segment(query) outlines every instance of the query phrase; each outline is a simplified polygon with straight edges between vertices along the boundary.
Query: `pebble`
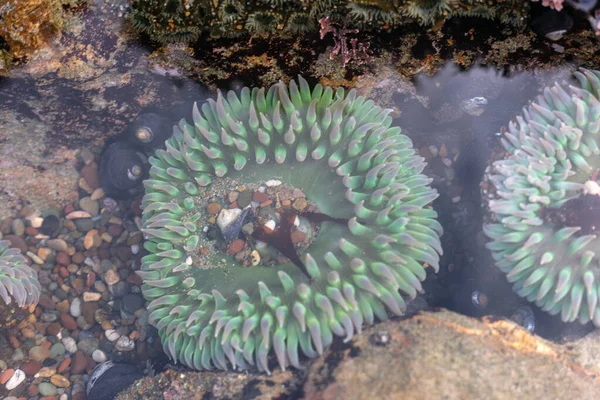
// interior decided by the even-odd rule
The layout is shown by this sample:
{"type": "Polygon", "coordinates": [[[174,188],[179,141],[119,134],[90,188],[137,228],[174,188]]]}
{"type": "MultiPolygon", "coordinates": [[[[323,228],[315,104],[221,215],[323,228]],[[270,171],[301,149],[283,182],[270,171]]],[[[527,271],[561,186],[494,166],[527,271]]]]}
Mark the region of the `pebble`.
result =
{"type": "Polygon", "coordinates": [[[117,341],[115,344],[115,349],[118,351],[132,351],[135,347],[135,342],[128,337],[126,336],[121,336],[117,341]]]}
{"type": "Polygon", "coordinates": [[[65,313],[61,313],[63,314],[60,314],[60,319],[63,326],[65,328],[72,331],[77,329],[77,324],[75,320],[71,315],[65,313]]]}
{"type": "Polygon", "coordinates": [[[3,385],[12,377],[15,371],[13,370],[15,369],[6,369],[1,373],[0,374],[0,384],[3,385]]]}
{"type": "Polygon", "coordinates": [[[244,191],[240,192],[238,197],[237,200],[239,207],[243,209],[249,205],[252,199],[252,193],[249,189],[244,191]]]}
{"type": "Polygon", "coordinates": [[[14,219],[12,223],[12,232],[17,236],[23,236],[25,232],[25,226],[22,220],[20,219],[14,219]]]}
{"type": "Polygon", "coordinates": [[[278,186],[282,184],[282,182],[278,180],[269,180],[265,183],[267,187],[274,187],[278,186]]]}
{"type": "Polygon", "coordinates": [[[44,218],[40,229],[41,234],[50,235],[53,233],[59,228],[60,224],[60,220],[57,216],[53,215],[48,215],[48,216],[44,218]]]}
{"type": "Polygon", "coordinates": [[[68,248],[68,246],[66,242],[62,239],[51,239],[46,241],[46,243],[48,247],[59,252],[67,252],[68,248]]]}
{"type": "Polygon", "coordinates": [[[55,374],[56,374],[56,369],[51,367],[42,367],[36,375],[36,377],[48,378],[55,374]]]}
{"type": "Polygon", "coordinates": [[[26,255],[34,262],[39,265],[44,264],[44,261],[39,256],[35,254],[30,251],[27,251],[26,255]]]}
{"type": "Polygon", "coordinates": [[[44,347],[40,346],[33,346],[29,351],[29,357],[33,360],[39,361],[43,361],[51,356],[51,354],[50,350],[44,347]]]}
{"type": "Polygon", "coordinates": [[[12,390],[16,388],[18,386],[26,379],[26,375],[25,374],[22,370],[18,369],[16,369],[11,377],[6,383],[5,388],[8,390],[12,390]]]}
{"type": "Polygon", "coordinates": [[[291,235],[291,240],[293,244],[297,244],[302,242],[305,240],[306,236],[307,235],[303,232],[299,231],[293,231],[291,235]]]}
{"type": "Polygon", "coordinates": [[[220,212],[222,208],[221,204],[213,202],[214,203],[209,203],[207,206],[207,212],[211,215],[216,215],[220,212]]]}
{"type": "Polygon", "coordinates": [[[104,362],[107,358],[105,353],[101,350],[97,349],[92,353],[92,358],[95,362],[100,363],[104,362]]]}
{"type": "Polygon", "coordinates": [[[65,388],[69,387],[71,385],[70,384],[69,380],[65,377],[59,374],[55,374],[57,375],[53,375],[50,379],[51,383],[52,383],[58,387],[65,388]]]}
{"type": "Polygon", "coordinates": [[[39,393],[43,396],[55,396],[57,393],[57,387],[53,384],[49,382],[43,382],[38,385],[39,393]]]}
{"type": "Polygon", "coordinates": [[[120,278],[118,274],[115,270],[110,269],[105,273],[104,278],[104,280],[107,285],[113,285],[119,282],[120,278]]]}
{"type": "Polygon", "coordinates": [[[101,293],[91,292],[84,292],[83,297],[83,301],[86,302],[94,302],[98,301],[102,298],[102,294],[101,293]]]}
{"type": "Polygon", "coordinates": [[[74,374],[81,374],[85,369],[87,365],[87,361],[84,354],[79,350],[77,350],[74,355],[71,367],[71,373],[74,374]]]}
{"type": "Polygon", "coordinates": [[[231,255],[235,255],[242,251],[245,246],[245,241],[240,239],[236,239],[229,245],[228,249],[228,253],[231,255]]]}
{"type": "Polygon", "coordinates": [[[222,209],[217,218],[217,223],[222,232],[231,224],[236,221],[241,214],[242,214],[242,210],[238,208],[239,209],[222,209]]]}
{"type": "Polygon", "coordinates": [[[96,188],[92,193],[90,197],[92,201],[93,199],[94,201],[99,200],[105,196],[105,193],[102,188],[96,188]]]}
{"type": "Polygon", "coordinates": [[[300,211],[304,210],[307,206],[307,202],[305,198],[301,197],[297,198],[296,198],[292,204],[292,207],[297,210],[300,211]]]}
{"type": "Polygon", "coordinates": [[[105,331],[105,335],[108,340],[112,342],[117,341],[115,340],[119,339],[120,335],[116,330],[112,329],[108,329],[105,331]]]}
{"type": "Polygon", "coordinates": [[[71,337],[67,337],[62,339],[62,342],[65,347],[66,351],[68,351],[70,353],[75,353],[77,350],[77,345],[75,339],[74,339],[71,337]]]}
{"type": "Polygon", "coordinates": [[[71,220],[78,219],[87,218],[91,218],[92,215],[85,211],[74,211],[70,213],[64,217],[71,220]]]}
{"type": "Polygon", "coordinates": [[[259,252],[257,250],[253,250],[250,255],[251,261],[251,265],[254,266],[258,265],[260,263],[261,259],[259,252]]]}
{"type": "Polygon", "coordinates": [[[92,229],[87,232],[84,238],[84,247],[87,251],[93,247],[97,248],[101,246],[102,241],[101,237],[99,234],[98,230],[94,229],[92,229]]]}

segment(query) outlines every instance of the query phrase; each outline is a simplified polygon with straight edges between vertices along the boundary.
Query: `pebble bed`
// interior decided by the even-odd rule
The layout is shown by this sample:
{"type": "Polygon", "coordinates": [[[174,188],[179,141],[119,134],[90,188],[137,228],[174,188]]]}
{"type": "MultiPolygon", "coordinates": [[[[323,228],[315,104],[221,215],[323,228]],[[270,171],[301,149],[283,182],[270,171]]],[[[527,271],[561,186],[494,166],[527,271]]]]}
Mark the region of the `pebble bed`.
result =
{"type": "Polygon", "coordinates": [[[100,187],[97,170],[99,151],[81,150],[78,156],[80,162],[79,201],[63,208],[39,211],[25,205],[16,216],[0,221],[0,239],[10,240],[12,246],[20,249],[31,266],[37,270],[42,289],[39,304],[10,326],[3,328],[0,337],[0,397],[7,399],[82,400],[86,398],[86,382],[95,366],[107,360],[141,363],[153,354],[146,341],[148,330],[148,315],[140,288],[142,280],[134,273],[140,266],[142,244],[140,199],[118,203],[106,197],[100,187]]]}

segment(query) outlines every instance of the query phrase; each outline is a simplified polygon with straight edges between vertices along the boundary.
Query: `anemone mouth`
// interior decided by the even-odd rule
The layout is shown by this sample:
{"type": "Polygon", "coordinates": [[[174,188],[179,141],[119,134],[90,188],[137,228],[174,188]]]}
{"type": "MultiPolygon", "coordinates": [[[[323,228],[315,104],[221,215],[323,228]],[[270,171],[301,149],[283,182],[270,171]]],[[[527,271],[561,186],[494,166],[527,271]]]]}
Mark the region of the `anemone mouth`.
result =
{"type": "Polygon", "coordinates": [[[9,248],[10,242],[5,240],[0,240],[0,300],[9,306],[14,301],[18,307],[22,307],[37,304],[41,291],[41,287],[37,278],[37,272],[27,265],[26,260],[18,249],[13,248],[9,248]]]}
{"type": "Polygon", "coordinates": [[[487,245],[498,267],[505,273],[515,292],[553,315],[560,313],[563,321],[592,322],[600,327],[600,309],[598,305],[600,273],[598,228],[600,205],[597,179],[600,166],[600,147],[597,142],[600,131],[600,72],[582,69],[574,74],[581,85],[564,87],[557,84],[545,90],[508,128],[501,139],[507,155],[493,162],[486,172],[482,188],[489,212],[489,221],[484,226],[484,231],[491,240],[487,245]]]}
{"type": "MultiPolygon", "coordinates": [[[[349,339],[367,323],[388,319],[388,310],[400,316],[406,308],[402,295],[413,298],[421,290],[427,264],[437,270],[441,249],[439,237],[443,232],[430,205],[438,193],[427,185],[432,181],[423,175],[424,160],[416,155],[409,138],[391,125],[390,110],[384,110],[352,91],[347,93],[318,85],[312,91],[305,80],[299,77],[299,85],[278,83],[268,90],[244,88],[239,95],[232,91],[193,109],[193,126],[182,119],[163,149],[150,159],[150,179],[144,182],[146,194],[142,200],[146,255],[139,274],[144,281],[142,292],[149,302],[150,322],[158,328],[167,355],[195,369],[244,369],[254,365],[260,370],[269,372],[268,355],[273,351],[280,367],[300,367],[299,353],[315,358],[337,335],[349,339]],[[297,256],[303,266],[291,259],[271,265],[246,265],[226,251],[210,251],[216,243],[208,236],[209,204],[242,184],[251,190],[274,181],[281,182],[282,189],[301,191],[312,208],[300,217],[314,218],[315,236],[297,256]]],[[[282,206],[279,212],[285,220],[293,212],[282,206]]],[[[244,211],[241,206],[235,213],[240,217],[244,211]]]]}

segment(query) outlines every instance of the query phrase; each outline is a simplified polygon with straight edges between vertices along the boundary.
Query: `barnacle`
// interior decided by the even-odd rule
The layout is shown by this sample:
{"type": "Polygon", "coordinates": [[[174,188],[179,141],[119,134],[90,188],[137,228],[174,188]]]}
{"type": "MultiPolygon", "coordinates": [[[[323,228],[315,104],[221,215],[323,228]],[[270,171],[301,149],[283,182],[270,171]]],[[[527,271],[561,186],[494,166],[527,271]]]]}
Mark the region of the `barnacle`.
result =
{"type": "Polygon", "coordinates": [[[560,313],[563,321],[592,322],[600,327],[600,310],[598,303],[600,276],[599,240],[597,234],[600,229],[600,189],[597,182],[600,165],[600,148],[597,143],[600,130],[600,72],[582,69],[574,74],[581,86],[554,86],[545,90],[509,127],[501,139],[507,156],[497,160],[489,167],[484,178],[484,196],[488,202],[490,221],[484,225],[484,231],[491,240],[487,245],[498,267],[505,273],[515,292],[553,315],[560,313]]]}
{"type": "Polygon", "coordinates": [[[10,242],[5,240],[0,240],[0,297],[6,305],[10,305],[13,299],[19,307],[37,304],[41,290],[37,277],[37,272],[27,265],[26,259],[21,254],[19,249],[13,248],[9,248],[10,242]]]}
{"type": "Polygon", "coordinates": [[[145,245],[150,254],[143,258],[140,275],[144,282],[142,291],[149,304],[149,322],[158,328],[167,355],[195,369],[247,368],[254,364],[262,371],[269,371],[267,356],[273,350],[281,368],[300,367],[299,350],[309,357],[316,357],[332,342],[334,334],[349,340],[367,324],[388,318],[388,310],[399,316],[407,309],[402,295],[412,298],[421,291],[428,264],[437,271],[441,247],[439,239],[442,229],[429,205],[439,194],[428,186],[431,180],[422,174],[425,163],[416,153],[409,138],[401,134],[400,128],[391,126],[390,110],[382,109],[355,92],[316,85],[312,90],[303,78],[299,82],[279,83],[266,90],[245,88],[238,94],[232,91],[193,109],[193,124],[181,120],[163,149],[151,158],[150,180],[145,181],[146,193],[142,201],[145,245]],[[248,185],[275,179],[301,190],[319,209],[320,230],[305,252],[292,261],[270,267],[259,265],[244,267],[226,252],[204,251],[211,245],[203,231],[207,210],[201,206],[204,196],[212,197],[230,179],[248,185]]]}

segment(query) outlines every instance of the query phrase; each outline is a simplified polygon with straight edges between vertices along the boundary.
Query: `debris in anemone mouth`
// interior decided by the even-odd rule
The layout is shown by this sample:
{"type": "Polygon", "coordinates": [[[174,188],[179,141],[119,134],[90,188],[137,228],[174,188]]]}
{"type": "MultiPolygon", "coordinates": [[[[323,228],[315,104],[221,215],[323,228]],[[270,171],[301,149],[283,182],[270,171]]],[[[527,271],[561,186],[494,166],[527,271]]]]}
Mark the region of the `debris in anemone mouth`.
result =
{"type": "Polygon", "coordinates": [[[424,160],[417,155],[409,138],[401,134],[400,128],[391,126],[390,110],[383,110],[353,90],[346,92],[316,85],[312,90],[301,77],[299,83],[277,84],[267,90],[243,88],[239,94],[232,91],[193,109],[193,126],[182,119],[163,149],[150,158],[150,178],[144,182],[146,193],[142,201],[145,245],[150,254],[144,257],[139,275],[143,280],[142,291],[149,304],[149,322],[158,329],[166,353],[173,359],[195,369],[246,369],[253,366],[270,373],[268,355],[273,352],[280,368],[301,367],[300,354],[316,358],[338,335],[349,341],[364,325],[388,318],[388,311],[401,316],[407,308],[403,296],[413,299],[421,291],[427,265],[438,271],[442,229],[430,204],[439,194],[428,186],[432,180],[423,175],[424,160]],[[229,230],[227,239],[218,230],[229,230]]]}
{"type": "Polygon", "coordinates": [[[544,90],[534,103],[523,109],[523,114],[504,131],[501,139],[505,151],[487,168],[482,187],[482,196],[489,211],[483,232],[491,239],[487,245],[499,269],[507,274],[508,281],[514,283],[513,290],[552,315],[560,314],[563,321],[586,323],[591,320],[595,326],[600,326],[600,308],[598,304],[598,293],[600,289],[600,261],[598,255],[600,240],[597,235],[597,222],[600,205],[598,185],[595,181],[600,163],[600,147],[597,140],[600,129],[600,72],[583,69],[574,73],[580,85],[558,85],[544,90]]]}

